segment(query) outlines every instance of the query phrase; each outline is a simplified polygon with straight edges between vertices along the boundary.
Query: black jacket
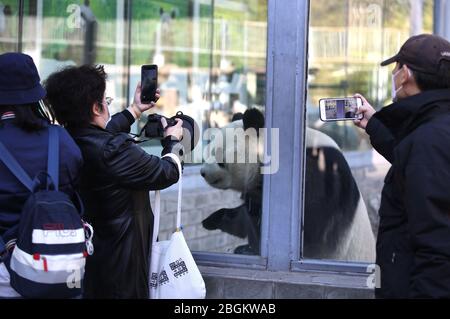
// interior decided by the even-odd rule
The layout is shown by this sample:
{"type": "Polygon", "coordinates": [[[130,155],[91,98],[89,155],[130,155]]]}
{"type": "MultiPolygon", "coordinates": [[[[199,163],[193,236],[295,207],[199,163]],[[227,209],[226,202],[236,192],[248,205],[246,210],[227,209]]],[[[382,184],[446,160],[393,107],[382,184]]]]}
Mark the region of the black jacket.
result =
{"type": "Polygon", "coordinates": [[[377,241],[377,264],[380,268],[381,287],[375,291],[378,298],[450,298],[450,90],[437,90],[425,92],[405,99],[391,105],[376,113],[369,122],[366,131],[370,136],[373,147],[393,165],[386,176],[381,200],[380,214],[380,223],[377,241]]]}
{"type": "MultiPolygon", "coordinates": [[[[149,200],[149,191],[163,189],[178,181],[178,169],[176,163],[170,158],[160,158],[148,154],[133,142],[127,133],[134,119],[128,110],[115,115],[106,130],[95,126],[69,131],[82,151],[85,165],[82,170],[81,183],[81,195],[86,207],[86,219],[94,226],[94,254],[87,259],[84,289],[84,298],[148,298],[148,282],[150,243],[152,237],[153,217],[149,200]]],[[[162,154],[169,153],[176,142],[166,138],[163,143],[164,148],[162,154]]]]}

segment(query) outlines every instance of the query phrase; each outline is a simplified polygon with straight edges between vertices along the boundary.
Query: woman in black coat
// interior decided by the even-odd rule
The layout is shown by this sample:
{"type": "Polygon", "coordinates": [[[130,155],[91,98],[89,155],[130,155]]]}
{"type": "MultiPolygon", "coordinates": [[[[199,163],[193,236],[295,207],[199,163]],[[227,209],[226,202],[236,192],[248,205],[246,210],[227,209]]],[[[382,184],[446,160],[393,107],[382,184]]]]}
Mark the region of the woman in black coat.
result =
{"type": "MultiPolygon", "coordinates": [[[[143,105],[140,100],[140,84],[137,88],[132,106],[111,118],[108,109],[108,100],[105,96],[106,76],[102,66],[84,66],[69,68],[51,75],[46,83],[48,99],[55,111],[58,121],[66,127],[81,149],[85,163],[82,171],[81,186],[81,194],[86,207],[86,219],[95,227],[94,243],[95,251],[92,257],[88,257],[85,278],[85,298],[149,298],[148,282],[150,243],[152,237],[153,219],[148,193],[151,190],[163,189],[177,182],[179,177],[177,165],[178,157],[165,157],[161,158],[147,154],[129,136],[130,127],[143,111],[150,109],[154,104],[143,105]]],[[[165,129],[165,137],[162,141],[163,148],[162,155],[169,154],[182,137],[181,120],[175,126],[165,129]]]]}

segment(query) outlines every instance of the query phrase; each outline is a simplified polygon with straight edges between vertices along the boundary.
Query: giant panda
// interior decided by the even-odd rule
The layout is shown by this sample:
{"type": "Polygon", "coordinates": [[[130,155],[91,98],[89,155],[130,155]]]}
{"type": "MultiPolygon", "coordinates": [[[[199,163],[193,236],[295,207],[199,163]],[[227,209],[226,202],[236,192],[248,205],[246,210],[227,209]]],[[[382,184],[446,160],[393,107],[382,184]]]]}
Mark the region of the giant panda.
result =
{"type": "MultiPolygon", "coordinates": [[[[373,262],[375,258],[375,242],[366,207],[350,169],[342,153],[337,145],[330,137],[319,131],[307,127],[305,136],[306,144],[305,171],[305,206],[303,248],[303,257],[314,259],[329,259],[343,261],[354,261],[373,262]]],[[[243,238],[248,237],[248,244],[236,248],[234,252],[240,254],[259,254],[262,199],[262,176],[260,172],[261,163],[205,163],[201,170],[201,174],[208,184],[218,189],[233,189],[242,193],[243,204],[233,209],[220,209],[202,221],[203,227],[209,230],[219,229],[227,233],[243,238]]],[[[264,117],[257,109],[250,109],[222,129],[258,129],[264,126],[264,117]]],[[[223,147],[223,153],[234,154],[240,152],[260,152],[262,148],[235,150],[237,143],[223,147]]]]}

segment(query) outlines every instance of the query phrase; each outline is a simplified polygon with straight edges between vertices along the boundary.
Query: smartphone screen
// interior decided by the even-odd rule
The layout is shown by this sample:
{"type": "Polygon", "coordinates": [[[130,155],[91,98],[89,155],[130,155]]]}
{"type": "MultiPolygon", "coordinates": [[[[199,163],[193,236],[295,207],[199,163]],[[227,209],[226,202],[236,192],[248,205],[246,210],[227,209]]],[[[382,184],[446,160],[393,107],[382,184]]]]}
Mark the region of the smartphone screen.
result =
{"type": "Polygon", "coordinates": [[[361,105],[362,107],[362,99],[353,97],[349,97],[347,98],[327,98],[319,100],[320,118],[323,121],[332,121],[351,120],[360,119],[362,115],[357,115],[356,112],[361,105]]]}
{"type": "Polygon", "coordinates": [[[155,100],[155,96],[157,87],[157,83],[158,71],[157,65],[143,65],[141,69],[141,102],[147,104],[155,100]]]}

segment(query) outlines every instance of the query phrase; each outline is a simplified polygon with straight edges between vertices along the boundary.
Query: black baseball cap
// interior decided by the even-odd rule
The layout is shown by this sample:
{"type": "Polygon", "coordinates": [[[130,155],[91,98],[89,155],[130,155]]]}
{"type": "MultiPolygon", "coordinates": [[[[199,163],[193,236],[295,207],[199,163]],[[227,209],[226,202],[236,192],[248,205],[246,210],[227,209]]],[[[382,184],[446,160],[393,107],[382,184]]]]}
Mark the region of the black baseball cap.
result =
{"type": "Polygon", "coordinates": [[[437,74],[442,60],[450,61],[450,42],[440,36],[429,34],[421,34],[410,38],[404,43],[396,55],[382,62],[380,66],[385,66],[397,62],[405,64],[413,70],[416,71],[429,74],[437,74]]]}

